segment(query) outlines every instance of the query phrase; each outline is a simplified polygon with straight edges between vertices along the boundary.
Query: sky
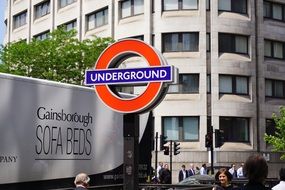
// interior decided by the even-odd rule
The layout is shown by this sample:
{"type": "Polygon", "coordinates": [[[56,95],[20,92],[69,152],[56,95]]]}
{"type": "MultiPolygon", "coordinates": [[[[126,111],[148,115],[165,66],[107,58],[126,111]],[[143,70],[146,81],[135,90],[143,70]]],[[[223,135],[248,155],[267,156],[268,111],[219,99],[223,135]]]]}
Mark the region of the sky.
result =
{"type": "Polygon", "coordinates": [[[0,44],[3,44],[4,36],[6,27],[5,29],[4,18],[4,17],[6,5],[6,0],[0,0],[0,44]]]}

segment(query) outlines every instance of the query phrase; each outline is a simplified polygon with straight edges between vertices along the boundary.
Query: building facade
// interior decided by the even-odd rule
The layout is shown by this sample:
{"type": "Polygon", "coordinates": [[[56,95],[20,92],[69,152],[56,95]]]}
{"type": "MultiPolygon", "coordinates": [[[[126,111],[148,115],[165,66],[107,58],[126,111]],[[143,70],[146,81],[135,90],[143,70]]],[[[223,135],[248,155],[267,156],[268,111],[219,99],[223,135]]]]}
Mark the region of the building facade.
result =
{"type": "MultiPolygon", "coordinates": [[[[6,32],[5,43],[21,40],[29,41],[33,38],[43,39],[47,38],[49,32],[63,25],[68,29],[77,29],[77,37],[81,40],[95,36],[111,37],[116,40],[129,37],[141,39],[150,44],[163,53],[169,64],[179,69],[179,84],[171,85],[165,98],[158,107],[154,109],[154,116],[155,132],[167,136],[169,140],[181,142],[180,154],[173,157],[173,180],[176,181],[177,172],[182,164],[194,163],[198,167],[209,162],[209,153],[205,145],[205,135],[209,126],[224,130],[225,144],[219,148],[214,148],[214,159],[215,165],[227,165],[244,162],[249,155],[257,152],[263,154],[268,161],[270,168],[270,176],[276,177],[280,167],[285,165],[279,160],[280,154],[271,152],[271,148],[264,140],[264,134],[274,132],[272,113],[278,112],[280,106],[285,104],[285,0],[138,0],[8,0],[5,14],[6,32]]],[[[160,151],[158,157],[159,161],[168,162],[170,158],[160,151]]]]}

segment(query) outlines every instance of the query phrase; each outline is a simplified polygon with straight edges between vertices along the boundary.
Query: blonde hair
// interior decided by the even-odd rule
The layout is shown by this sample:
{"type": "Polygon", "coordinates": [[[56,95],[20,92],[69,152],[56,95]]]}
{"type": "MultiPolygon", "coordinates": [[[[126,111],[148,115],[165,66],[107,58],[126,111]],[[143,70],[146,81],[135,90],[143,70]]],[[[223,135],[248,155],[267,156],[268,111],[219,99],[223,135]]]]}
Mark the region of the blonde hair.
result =
{"type": "Polygon", "coordinates": [[[85,173],[79,173],[76,177],[74,183],[76,185],[82,185],[87,186],[89,184],[90,180],[89,176],[85,173]]]}

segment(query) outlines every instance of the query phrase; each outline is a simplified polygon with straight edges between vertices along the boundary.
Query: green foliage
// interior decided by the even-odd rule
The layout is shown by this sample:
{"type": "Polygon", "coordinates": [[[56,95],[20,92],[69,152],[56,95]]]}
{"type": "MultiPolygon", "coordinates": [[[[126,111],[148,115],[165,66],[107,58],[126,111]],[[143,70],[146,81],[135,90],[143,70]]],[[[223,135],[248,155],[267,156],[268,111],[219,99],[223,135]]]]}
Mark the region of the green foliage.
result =
{"type": "MultiPolygon", "coordinates": [[[[264,140],[267,142],[273,146],[273,151],[276,152],[281,152],[285,151],[285,113],[285,107],[281,106],[279,112],[279,116],[278,116],[274,113],[272,116],[276,126],[276,131],[274,135],[271,135],[265,134],[264,140]]],[[[285,152],[280,157],[281,160],[285,160],[285,152]]]]}
{"type": "Polygon", "coordinates": [[[93,67],[100,54],[109,44],[114,41],[110,38],[102,38],[96,37],[93,39],[86,39],[80,42],[76,37],[76,31],[73,30],[69,31],[65,31],[62,27],[50,33],[49,38],[41,41],[34,39],[29,43],[22,41],[7,44],[7,45],[1,48],[0,53],[0,59],[2,63],[0,66],[0,72],[14,74],[18,75],[44,79],[79,85],[83,83],[84,79],[85,70],[93,67]]]}

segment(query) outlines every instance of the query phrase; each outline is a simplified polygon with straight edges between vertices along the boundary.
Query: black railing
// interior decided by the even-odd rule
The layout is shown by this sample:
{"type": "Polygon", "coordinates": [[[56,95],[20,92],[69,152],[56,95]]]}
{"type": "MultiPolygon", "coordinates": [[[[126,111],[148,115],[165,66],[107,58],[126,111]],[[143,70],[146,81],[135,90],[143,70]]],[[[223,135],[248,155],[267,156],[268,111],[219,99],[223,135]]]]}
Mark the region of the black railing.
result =
{"type": "MultiPolygon", "coordinates": [[[[181,185],[175,184],[148,184],[150,183],[143,184],[139,184],[139,189],[137,190],[212,190],[214,181],[212,180],[203,180],[199,182],[202,184],[185,184],[181,185]]],[[[109,185],[95,186],[91,186],[87,189],[92,190],[123,190],[123,184],[118,184],[114,185],[109,185]]],[[[274,186],[280,182],[277,178],[267,178],[265,182],[265,186],[271,189],[274,186]]],[[[232,182],[233,185],[240,187],[244,186],[248,181],[247,179],[234,179],[232,182]]],[[[75,188],[62,188],[60,189],[49,189],[52,190],[72,190],[75,188]]]]}
{"type": "MultiPolygon", "coordinates": [[[[180,185],[162,184],[139,184],[139,189],[137,190],[167,190],[172,189],[172,190],[176,189],[190,190],[212,190],[213,186],[214,185],[202,185],[204,184],[198,185],[180,185]]],[[[113,185],[95,186],[91,186],[87,188],[90,190],[123,190],[123,186],[122,184],[118,184],[117,185],[113,185]]],[[[72,190],[75,188],[65,188],[63,189],[51,189],[54,190],[72,190]]]]}

